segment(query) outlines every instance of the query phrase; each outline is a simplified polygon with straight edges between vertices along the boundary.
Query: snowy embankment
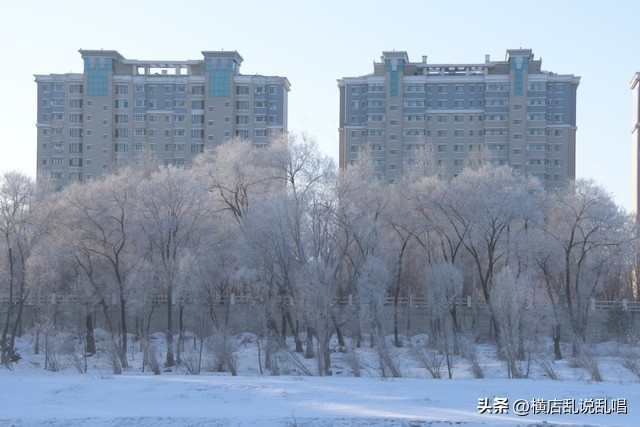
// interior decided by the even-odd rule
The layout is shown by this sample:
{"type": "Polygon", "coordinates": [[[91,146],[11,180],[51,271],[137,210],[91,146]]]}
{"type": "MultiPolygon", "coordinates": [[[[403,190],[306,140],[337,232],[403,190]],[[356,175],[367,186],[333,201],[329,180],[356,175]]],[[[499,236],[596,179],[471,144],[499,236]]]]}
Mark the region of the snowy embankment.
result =
{"type": "MultiPolygon", "coordinates": [[[[411,348],[400,349],[396,355],[405,378],[384,379],[376,374],[374,353],[361,348],[360,360],[365,369],[361,378],[352,377],[341,352],[332,354],[334,375],[330,377],[314,377],[294,375],[261,376],[256,371],[257,347],[244,335],[238,342],[239,377],[211,372],[190,376],[181,368],[157,376],[140,370],[141,354],[131,351],[130,366],[122,375],[113,375],[100,353],[89,359],[87,374],[79,374],[59,355],[61,370],[57,372],[44,371],[42,355],[27,355],[33,344],[24,339],[20,346],[23,360],[13,365],[13,370],[0,368],[1,400],[0,425],[18,426],[362,426],[523,425],[591,425],[640,426],[640,389],[637,378],[621,367],[614,345],[605,346],[599,361],[605,382],[591,382],[584,370],[572,366],[569,361],[556,363],[555,369],[561,380],[542,379],[542,374],[533,369],[530,379],[506,379],[501,362],[491,359],[491,346],[485,346],[479,354],[487,379],[473,379],[460,359],[454,366],[454,379],[433,379],[411,358],[411,348]],[[499,411],[501,398],[507,399],[503,414],[489,413],[499,411]],[[481,411],[483,397],[492,410],[481,411]]],[[[313,360],[302,360],[313,373],[313,360]]]]}

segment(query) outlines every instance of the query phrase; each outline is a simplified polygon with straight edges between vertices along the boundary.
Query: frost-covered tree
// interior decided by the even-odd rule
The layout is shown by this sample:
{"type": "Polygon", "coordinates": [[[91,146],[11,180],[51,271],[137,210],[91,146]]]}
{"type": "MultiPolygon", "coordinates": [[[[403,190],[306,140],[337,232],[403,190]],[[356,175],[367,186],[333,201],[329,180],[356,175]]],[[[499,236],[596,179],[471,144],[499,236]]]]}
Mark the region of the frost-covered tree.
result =
{"type": "MultiPolygon", "coordinates": [[[[204,187],[193,171],[189,169],[169,167],[158,170],[142,181],[137,188],[138,192],[135,197],[138,223],[144,237],[139,242],[148,248],[147,255],[149,263],[158,271],[155,275],[162,283],[161,287],[166,295],[167,319],[166,342],[167,340],[166,366],[173,366],[175,362],[173,347],[173,303],[175,298],[179,302],[180,320],[185,306],[184,301],[180,296],[174,294],[178,285],[177,280],[182,257],[199,244],[201,236],[212,229],[211,224],[207,221],[210,212],[204,187]]],[[[182,337],[183,324],[179,327],[182,337]]]]}
{"type": "Polygon", "coordinates": [[[507,266],[495,274],[491,302],[493,311],[500,326],[500,334],[497,338],[500,342],[502,350],[502,355],[506,361],[508,378],[526,378],[529,372],[528,364],[522,362],[526,360],[525,350],[525,337],[531,339],[536,335],[535,325],[527,324],[525,317],[528,309],[533,307],[536,299],[537,283],[526,274],[521,272],[519,274],[507,266]]]}
{"type": "Polygon", "coordinates": [[[276,177],[270,157],[274,150],[272,145],[262,148],[255,147],[250,140],[232,139],[212,150],[208,150],[196,158],[192,166],[214,199],[214,209],[227,212],[241,226],[254,200],[268,193],[273,186],[273,181],[276,177]]]}
{"type": "Polygon", "coordinates": [[[376,340],[382,337],[383,319],[380,309],[386,297],[391,275],[390,267],[396,261],[389,258],[386,249],[390,235],[386,218],[390,200],[383,184],[376,180],[371,180],[372,165],[367,156],[360,156],[355,164],[350,166],[340,174],[336,190],[338,201],[336,209],[336,220],[344,237],[344,261],[342,278],[343,283],[339,290],[341,297],[351,296],[356,298],[356,345],[360,347],[362,339],[362,328],[365,324],[371,331],[371,346],[375,345],[376,340]]]}
{"type": "Polygon", "coordinates": [[[547,236],[546,247],[557,258],[539,262],[546,278],[551,298],[568,313],[573,335],[580,341],[585,342],[591,299],[603,289],[603,285],[613,272],[618,272],[614,265],[620,260],[619,251],[634,237],[628,233],[628,218],[614,202],[610,194],[592,181],[579,180],[569,184],[566,189],[552,195],[551,207],[545,214],[544,232],[547,236]]]}
{"type": "Polygon", "coordinates": [[[542,191],[538,181],[513,172],[510,168],[484,166],[477,169],[466,169],[451,182],[447,195],[440,207],[446,219],[466,250],[475,269],[475,275],[480,285],[481,294],[488,306],[496,337],[500,337],[500,324],[491,301],[494,276],[503,266],[510,265],[513,261],[515,247],[513,242],[523,238],[526,234],[531,223],[537,221],[541,214],[537,196],[542,191]]]}
{"type": "Polygon", "coordinates": [[[141,238],[137,231],[135,218],[136,214],[135,187],[140,181],[139,176],[133,171],[126,169],[116,174],[84,184],[70,186],[62,193],[60,202],[66,213],[61,219],[67,231],[60,235],[73,250],[76,263],[83,272],[87,281],[94,288],[104,307],[113,296],[118,302],[120,340],[119,347],[119,355],[122,366],[127,366],[126,356],[127,344],[127,302],[132,291],[134,272],[139,269],[143,258],[136,250],[136,240],[141,238]]]}
{"type": "Polygon", "coordinates": [[[29,177],[19,172],[6,172],[0,176],[0,236],[3,240],[0,244],[0,250],[3,273],[0,277],[0,291],[8,297],[8,306],[0,342],[0,363],[6,364],[18,357],[15,352],[15,339],[22,316],[24,304],[29,294],[26,279],[26,264],[36,232],[37,227],[33,220],[36,202],[35,193],[35,185],[29,177]]]}
{"type": "Polygon", "coordinates": [[[428,300],[432,315],[435,321],[435,338],[433,341],[440,347],[444,347],[448,363],[449,361],[449,337],[452,338],[453,349],[454,353],[459,351],[459,326],[455,311],[451,308],[456,306],[458,301],[462,297],[463,281],[463,276],[456,266],[450,263],[445,262],[436,264],[428,264],[425,268],[424,292],[428,300]],[[449,316],[451,317],[451,322],[446,321],[449,316]]]}

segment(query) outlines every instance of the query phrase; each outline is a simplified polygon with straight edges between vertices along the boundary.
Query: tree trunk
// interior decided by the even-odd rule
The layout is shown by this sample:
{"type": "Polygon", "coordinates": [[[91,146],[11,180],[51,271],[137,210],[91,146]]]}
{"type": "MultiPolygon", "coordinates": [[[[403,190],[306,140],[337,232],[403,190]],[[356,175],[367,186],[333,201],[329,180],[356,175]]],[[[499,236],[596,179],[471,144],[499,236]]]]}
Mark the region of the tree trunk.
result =
{"type": "Polygon", "coordinates": [[[179,337],[177,346],[176,357],[176,362],[179,366],[181,363],[181,353],[184,347],[185,330],[184,323],[184,312],[185,306],[181,303],[179,306],[179,337]]]}
{"type": "Polygon", "coordinates": [[[525,360],[524,336],[524,329],[523,320],[519,318],[518,327],[518,345],[517,358],[522,361],[525,360]]]}
{"type": "Polygon", "coordinates": [[[5,365],[9,364],[9,347],[7,341],[7,337],[11,321],[13,306],[13,283],[11,279],[9,289],[9,306],[8,306],[6,318],[1,340],[0,341],[0,351],[1,349],[0,363],[5,365]]]}
{"type": "Polygon", "coordinates": [[[328,339],[323,344],[322,353],[323,361],[324,375],[328,376],[332,375],[331,367],[330,354],[330,350],[329,346],[328,339]]]}
{"type": "Polygon", "coordinates": [[[15,321],[13,325],[8,352],[9,360],[13,361],[17,361],[20,357],[15,351],[15,339],[17,334],[18,328],[20,324],[24,306],[24,298],[20,298],[17,315],[15,321]]]}
{"type": "Polygon", "coordinates": [[[172,317],[173,299],[172,287],[170,284],[167,288],[167,320],[166,341],[167,349],[165,365],[167,367],[171,367],[175,365],[175,362],[173,350],[173,321],[172,317]]]}
{"type": "Polygon", "coordinates": [[[283,310],[281,317],[281,340],[282,338],[283,342],[286,342],[287,326],[287,319],[285,314],[283,310]]]}
{"type": "Polygon", "coordinates": [[[110,310],[108,305],[105,299],[102,296],[99,303],[103,310],[103,313],[105,317],[105,321],[107,325],[107,328],[110,334],[114,333],[110,314],[110,310]]]}
{"type": "Polygon", "coordinates": [[[310,359],[315,357],[313,342],[313,331],[311,327],[307,327],[307,338],[306,349],[305,358],[310,359]]]}
{"type": "Polygon", "coordinates": [[[332,319],[333,323],[336,333],[338,341],[338,345],[340,349],[341,352],[346,350],[346,345],[344,339],[344,337],[341,330],[340,325],[338,325],[335,315],[332,314],[332,319]]]}
{"type": "Polygon", "coordinates": [[[458,320],[457,309],[457,303],[454,303],[449,311],[451,316],[452,321],[453,337],[453,355],[460,355],[459,335],[460,337],[460,324],[458,320]]]}
{"type": "Polygon", "coordinates": [[[126,302],[125,298],[121,296],[120,299],[120,309],[121,331],[121,338],[122,342],[121,347],[120,356],[122,367],[124,368],[128,367],[126,355],[127,349],[127,337],[126,314],[126,302]]]}
{"type": "Polygon", "coordinates": [[[561,360],[562,358],[561,348],[560,344],[561,336],[561,326],[559,323],[555,325],[554,330],[553,338],[554,344],[554,354],[555,360],[561,360]]]}
{"type": "Polygon", "coordinates": [[[94,334],[93,319],[91,312],[87,312],[85,316],[86,336],[86,343],[85,356],[93,356],[96,352],[96,347],[94,334]]]}
{"type": "Polygon", "coordinates": [[[285,314],[291,330],[294,339],[295,345],[295,350],[298,354],[303,352],[303,344],[301,339],[300,338],[297,321],[295,327],[293,323],[292,317],[288,309],[286,309],[285,314]]]}

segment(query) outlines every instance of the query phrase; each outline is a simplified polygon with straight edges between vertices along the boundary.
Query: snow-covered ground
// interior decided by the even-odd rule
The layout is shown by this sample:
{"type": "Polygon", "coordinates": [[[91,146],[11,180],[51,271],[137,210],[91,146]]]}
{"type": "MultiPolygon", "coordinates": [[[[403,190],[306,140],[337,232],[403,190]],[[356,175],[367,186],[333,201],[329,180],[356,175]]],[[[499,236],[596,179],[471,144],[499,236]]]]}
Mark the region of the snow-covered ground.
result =
{"type": "MultiPolygon", "coordinates": [[[[464,359],[457,358],[453,367],[453,379],[433,379],[416,361],[411,352],[423,343],[424,337],[416,337],[403,348],[392,350],[404,378],[381,378],[375,351],[367,348],[358,349],[362,378],[353,376],[345,353],[332,353],[333,377],[301,376],[294,364],[281,363],[280,369],[288,375],[259,375],[257,346],[253,335],[243,334],[236,337],[239,375],[205,372],[199,375],[188,375],[184,367],[157,375],[141,371],[139,344],[134,344],[128,355],[130,366],[122,375],[114,375],[102,350],[88,360],[88,373],[79,374],[66,355],[57,354],[61,369],[57,372],[44,371],[44,354],[33,355],[33,341],[28,335],[19,340],[17,348],[23,358],[10,369],[0,368],[0,425],[7,426],[366,426],[522,425],[555,425],[640,426],[640,379],[621,366],[620,349],[613,342],[599,346],[599,362],[605,381],[593,382],[586,370],[574,366],[570,357],[553,365],[561,380],[546,379],[537,364],[533,362],[530,379],[507,379],[504,363],[495,359],[493,346],[479,345],[478,357],[485,373],[485,379],[474,379],[464,359]],[[485,411],[479,408],[485,405],[494,409],[485,411]]],[[[300,358],[300,362],[313,372],[317,371],[314,361],[300,358]]],[[[157,336],[157,348],[162,349],[161,337],[157,336]]]]}

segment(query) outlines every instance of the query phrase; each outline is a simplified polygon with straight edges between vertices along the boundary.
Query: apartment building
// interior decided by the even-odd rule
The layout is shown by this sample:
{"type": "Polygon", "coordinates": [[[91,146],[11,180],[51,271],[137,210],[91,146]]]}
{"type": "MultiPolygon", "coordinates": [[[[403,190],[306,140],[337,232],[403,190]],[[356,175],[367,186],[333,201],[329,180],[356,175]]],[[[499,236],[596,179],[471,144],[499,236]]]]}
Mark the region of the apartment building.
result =
{"type": "Polygon", "coordinates": [[[632,139],[632,203],[631,209],[633,214],[637,215],[640,210],[640,125],[640,72],[636,72],[633,76],[630,83],[631,89],[633,91],[632,118],[632,127],[631,131],[632,139]]]}
{"type": "Polygon", "coordinates": [[[340,166],[344,168],[355,161],[364,149],[372,164],[373,178],[392,183],[406,178],[416,170],[415,164],[425,152],[440,176],[455,177],[472,159],[496,165],[509,165],[514,169],[539,178],[547,188],[561,188],[567,179],[575,179],[576,95],[580,78],[571,74],[559,74],[542,70],[541,59],[535,59],[531,49],[509,49],[503,61],[493,61],[487,54],[483,63],[430,64],[426,55],[418,62],[410,62],[405,51],[384,51],[380,62],[374,62],[374,73],[358,77],[345,77],[337,81],[340,94],[339,145],[340,166]]]}
{"type": "Polygon", "coordinates": [[[55,187],[59,190],[69,183],[96,178],[116,168],[129,165],[137,167],[156,167],[160,165],[186,165],[198,154],[233,137],[251,139],[256,146],[264,145],[272,138],[287,133],[287,103],[290,84],[286,77],[239,74],[243,58],[236,51],[202,51],[203,60],[160,61],[127,59],[114,50],[79,50],[85,67],[83,73],[36,75],[37,91],[37,168],[39,176],[50,176],[55,187]]]}

